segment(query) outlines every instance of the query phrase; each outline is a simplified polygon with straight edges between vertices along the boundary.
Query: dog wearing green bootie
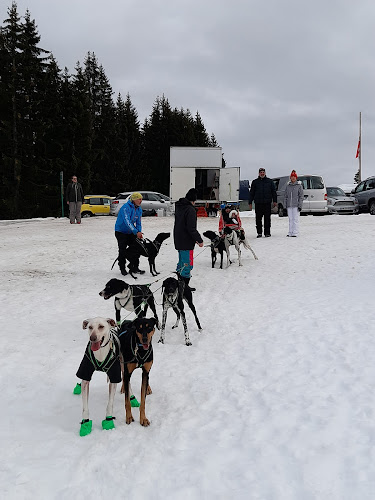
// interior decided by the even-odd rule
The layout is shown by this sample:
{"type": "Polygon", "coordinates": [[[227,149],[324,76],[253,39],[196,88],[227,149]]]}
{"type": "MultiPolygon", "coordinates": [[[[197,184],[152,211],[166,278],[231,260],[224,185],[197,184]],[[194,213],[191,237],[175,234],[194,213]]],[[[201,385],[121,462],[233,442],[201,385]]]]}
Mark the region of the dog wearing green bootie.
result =
{"type": "MultiPolygon", "coordinates": [[[[96,318],[84,320],[82,326],[83,330],[88,330],[89,336],[89,341],[86,347],[83,358],[76,374],[78,378],[82,380],[81,384],[82,406],[82,418],[80,430],[80,436],[85,436],[91,433],[92,429],[92,420],[89,419],[89,409],[88,405],[89,393],[89,385],[94,371],[100,371],[106,373],[109,381],[109,396],[106,411],[106,417],[102,422],[102,429],[107,430],[114,429],[113,407],[117,384],[121,381],[120,347],[115,320],[109,318],[97,317],[96,318]]],[[[73,393],[78,394],[78,388],[73,393]]]]}

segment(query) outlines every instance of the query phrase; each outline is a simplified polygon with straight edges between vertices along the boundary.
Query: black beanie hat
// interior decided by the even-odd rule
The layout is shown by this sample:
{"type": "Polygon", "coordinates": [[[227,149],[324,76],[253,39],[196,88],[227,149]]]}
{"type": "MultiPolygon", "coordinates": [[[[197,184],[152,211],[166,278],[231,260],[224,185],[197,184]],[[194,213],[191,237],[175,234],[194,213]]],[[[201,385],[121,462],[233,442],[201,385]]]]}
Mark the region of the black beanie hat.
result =
{"type": "Polygon", "coordinates": [[[192,188],[186,193],[185,197],[188,201],[193,202],[195,202],[197,199],[197,190],[195,188],[192,188]]]}

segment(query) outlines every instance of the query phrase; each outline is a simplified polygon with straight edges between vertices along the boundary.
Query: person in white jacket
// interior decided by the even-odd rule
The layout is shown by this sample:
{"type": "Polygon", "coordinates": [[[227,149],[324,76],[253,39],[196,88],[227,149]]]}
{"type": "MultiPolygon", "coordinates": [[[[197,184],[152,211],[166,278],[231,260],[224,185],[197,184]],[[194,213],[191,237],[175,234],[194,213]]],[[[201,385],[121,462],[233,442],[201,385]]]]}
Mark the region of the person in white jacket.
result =
{"type": "Polygon", "coordinates": [[[287,235],[289,237],[297,237],[299,233],[299,212],[301,211],[303,203],[303,188],[301,182],[297,180],[297,174],[295,170],[292,170],[289,181],[286,187],[284,197],[284,205],[287,209],[288,216],[289,222],[289,231],[287,235]]]}

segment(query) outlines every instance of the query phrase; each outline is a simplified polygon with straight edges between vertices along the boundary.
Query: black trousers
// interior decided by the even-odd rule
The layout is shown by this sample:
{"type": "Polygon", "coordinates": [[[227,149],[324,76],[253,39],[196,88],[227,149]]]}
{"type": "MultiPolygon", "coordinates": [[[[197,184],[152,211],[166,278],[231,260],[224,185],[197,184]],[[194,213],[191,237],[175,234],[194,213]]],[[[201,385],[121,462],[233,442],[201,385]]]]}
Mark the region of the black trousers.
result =
{"type": "MultiPolygon", "coordinates": [[[[132,234],[126,234],[121,232],[115,231],[115,236],[117,240],[118,244],[118,264],[121,272],[125,270],[126,262],[126,251],[129,246],[135,241],[136,236],[132,234]]],[[[137,269],[139,265],[139,256],[138,258],[138,262],[137,269]]]]}
{"type": "Polygon", "coordinates": [[[262,234],[262,220],[264,216],[264,235],[270,235],[271,219],[271,202],[268,203],[256,203],[255,206],[256,224],[257,234],[262,234]]]}

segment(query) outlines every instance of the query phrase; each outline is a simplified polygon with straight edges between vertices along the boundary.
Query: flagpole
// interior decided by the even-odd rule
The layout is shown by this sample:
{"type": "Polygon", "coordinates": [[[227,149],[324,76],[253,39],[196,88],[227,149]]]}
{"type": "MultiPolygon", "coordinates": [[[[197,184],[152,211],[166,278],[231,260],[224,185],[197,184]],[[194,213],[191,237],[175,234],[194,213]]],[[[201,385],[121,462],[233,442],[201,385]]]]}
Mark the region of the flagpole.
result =
{"type": "Polygon", "coordinates": [[[361,170],[361,152],[362,148],[361,131],[361,112],[359,112],[359,150],[358,161],[359,159],[359,181],[360,183],[362,179],[361,170]]]}

